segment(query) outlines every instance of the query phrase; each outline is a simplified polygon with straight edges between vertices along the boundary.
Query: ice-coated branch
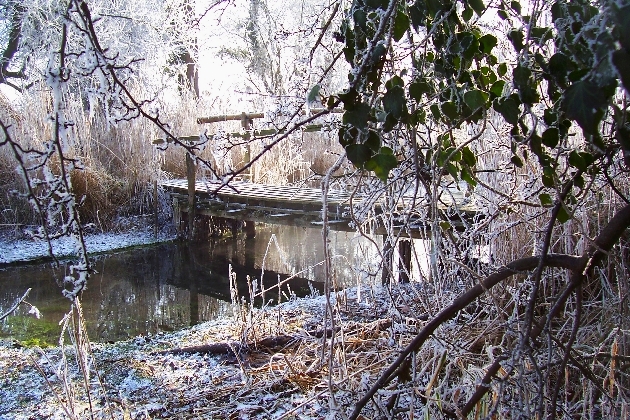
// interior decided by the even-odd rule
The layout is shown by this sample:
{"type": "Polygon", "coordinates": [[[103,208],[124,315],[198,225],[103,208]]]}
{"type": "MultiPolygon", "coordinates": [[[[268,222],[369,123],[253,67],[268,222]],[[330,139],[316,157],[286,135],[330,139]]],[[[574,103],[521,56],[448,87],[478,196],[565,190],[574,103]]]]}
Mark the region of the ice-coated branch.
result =
{"type": "MultiPolygon", "coordinates": [[[[362,410],[379,389],[381,389],[397,377],[405,367],[404,362],[413,352],[417,352],[436,329],[494,286],[518,273],[536,269],[541,259],[537,256],[521,259],[511,262],[483,280],[478,284],[461,295],[432,319],[400,354],[397,358],[381,375],[377,381],[356,404],[350,418],[356,420],[362,410]]],[[[558,315],[569,297],[582,283],[586,275],[591,272],[594,267],[602,261],[621,236],[630,225],[630,204],[619,210],[597,237],[589,248],[581,257],[565,255],[548,254],[543,260],[543,266],[548,267],[564,268],[572,271],[572,276],[569,284],[556,300],[555,304],[549,311],[547,317],[547,324],[558,315]]],[[[530,333],[530,338],[536,338],[544,329],[535,327],[530,333]]],[[[486,386],[477,390],[480,394],[490,388],[486,386]]],[[[477,394],[474,398],[480,398],[477,394]]]]}
{"type": "Polygon", "coordinates": [[[32,289],[30,288],[26,290],[26,291],[21,298],[18,299],[15,303],[5,314],[1,315],[0,316],[0,322],[7,318],[9,316],[22,304],[29,294],[32,289]]]}

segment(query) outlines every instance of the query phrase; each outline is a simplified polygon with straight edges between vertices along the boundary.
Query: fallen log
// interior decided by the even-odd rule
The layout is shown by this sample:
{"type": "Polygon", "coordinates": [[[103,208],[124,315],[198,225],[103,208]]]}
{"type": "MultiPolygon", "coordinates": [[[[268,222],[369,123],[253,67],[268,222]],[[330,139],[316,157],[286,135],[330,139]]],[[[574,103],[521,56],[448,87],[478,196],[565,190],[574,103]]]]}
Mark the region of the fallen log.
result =
{"type": "Polygon", "coordinates": [[[268,337],[255,342],[243,344],[235,341],[231,342],[226,342],[206,344],[165,350],[154,353],[162,355],[169,354],[207,354],[223,356],[234,356],[252,352],[252,351],[268,353],[275,353],[299,341],[298,337],[286,335],[279,335],[281,336],[268,337]]]}

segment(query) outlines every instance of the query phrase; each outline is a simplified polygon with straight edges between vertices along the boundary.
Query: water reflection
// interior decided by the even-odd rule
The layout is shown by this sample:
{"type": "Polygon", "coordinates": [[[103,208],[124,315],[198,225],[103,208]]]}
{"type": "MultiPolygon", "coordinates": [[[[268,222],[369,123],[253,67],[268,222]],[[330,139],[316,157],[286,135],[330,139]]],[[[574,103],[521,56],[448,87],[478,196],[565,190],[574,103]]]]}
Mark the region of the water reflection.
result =
{"type": "MultiPolygon", "coordinates": [[[[91,277],[88,288],[82,295],[83,308],[90,337],[97,341],[113,341],[139,335],[172,330],[230,314],[230,266],[236,278],[239,295],[247,298],[251,289],[262,279],[263,286],[272,289],[265,293],[265,300],[285,300],[293,293],[301,296],[320,291],[323,278],[323,247],[320,230],[270,225],[259,226],[255,240],[226,238],[203,244],[169,243],[98,257],[95,262],[96,274],[91,277]],[[282,294],[278,296],[278,282],[282,283],[282,294]],[[291,275],[291,283],[283,283],[291,275]]],[[[29,287],[33,289],[27,300],[40,310],[43,316],[40,320],[27,314],[28,308],[23,306],[18,313],[0,324],[0,335],[35,344],[56,344],[60,330],[58,323],[69,309],[69,302],[62,296],[58,285],[64,275],[64,267],[52,269],[50,265],[35,265],[0,270],[0,313],[4,313],[29,287]]],[[[334,277],[339,284],[352,284],[367,277],[370,260],[376,262],[375,251],[369,241],[346,232],[331,232],[330,241],[334,256],[334,277]],[[355,270],[358,265],[368,268],[364,272],[355,270]]]]}

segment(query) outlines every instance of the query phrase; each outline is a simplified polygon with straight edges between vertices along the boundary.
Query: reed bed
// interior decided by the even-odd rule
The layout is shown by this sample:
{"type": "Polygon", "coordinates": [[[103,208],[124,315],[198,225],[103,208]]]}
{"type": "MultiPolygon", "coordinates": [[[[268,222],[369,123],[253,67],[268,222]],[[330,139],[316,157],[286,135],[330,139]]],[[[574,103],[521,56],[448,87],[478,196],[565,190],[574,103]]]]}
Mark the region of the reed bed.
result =
{"type": "MultiPolygon", "coordinates": [[[[83,222],[103,231],[124,229],[126,217],[152,214],[156,208],[168,212],[167,196],[160,191],[158,204],[154,199],[153,182],[171,178],[186,177],[185,150],[172,145],[164,149],[155,145],[155,140],[163,137],[149,121],[138,119],[111,124],[100,104],[90,102],[76,94],[67,93],[65,115],[71,122],[69,158],[76,159],[81,163],[71,174],[74,192],[82,203],[79,211],[83,222]]],[[[198,165],[197,176],[201,179],[230,173],[241,168],[264,147],[265,139],[251,141],[248,157],[245,141],[241,145],[213,140],[212,136],[218,133],[243,133],[240,123],[218,123],[200,126],[196,122],[197,117],[226,113],[214,107],[215,101],[195,99],[189,95],[183,94],[174,99],[159,98],[153,106],[161,108],[160,118],[168,122],[173,133],[180,136],[201,135],[211,138],[197,150],[197,156],[212,166],[198,165]]],[[[306,133],[295,135],[285,141],[283,147],[274,148],[253,165],[249,173],[255,182],[278,184],[302,184],[324,170],[331,150],[339,149],[330,136],[306,133]]],[[[25,93],[19,101],[12,103],[7,98],[0,98],[0,111],[4,121],[11,125],[11,134],[23,147],[43,150],[51,134],[47,116],[50,112],[51,98],[46,88],[25,93]]],[[[40,223],[23,194],[25,190],[24,182],[13,169],[18,165],[8,147],[0,149],[0,175],[3,181],[0,187],[0,203],[2,207],[0,222],[4,227],[36,226],[40,223]]],[[[141,97],[142,89],[132,89],[141,97]]],[[[163,223],[168,223],[168,217],[161,217],[163,223]]],[[[310,185],[319,184],[315,179],[310,185]]]]}

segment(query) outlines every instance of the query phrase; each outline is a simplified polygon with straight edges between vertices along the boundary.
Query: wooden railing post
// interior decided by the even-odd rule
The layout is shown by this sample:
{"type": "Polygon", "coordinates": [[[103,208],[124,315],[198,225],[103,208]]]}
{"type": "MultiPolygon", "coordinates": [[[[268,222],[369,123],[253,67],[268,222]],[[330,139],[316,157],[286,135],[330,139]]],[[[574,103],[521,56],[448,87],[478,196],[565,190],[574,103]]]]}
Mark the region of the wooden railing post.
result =
{"type": "MultiPolygon", "coordinates": [[[[243,112],[241,116],[241,122],[243,130],[248,134],[251,129],[251,124],[252,120],[249,115],[243,112]]],[[[244,165],[249,164],[251,159],[251,151],[249,141],[249,137],[247,142],[245,146],[246,150],[243,159],[244,165]]],[[[249,179],[250,182],[253,182],[251,168],[247,168],[242,174],[249,179]]]]}

